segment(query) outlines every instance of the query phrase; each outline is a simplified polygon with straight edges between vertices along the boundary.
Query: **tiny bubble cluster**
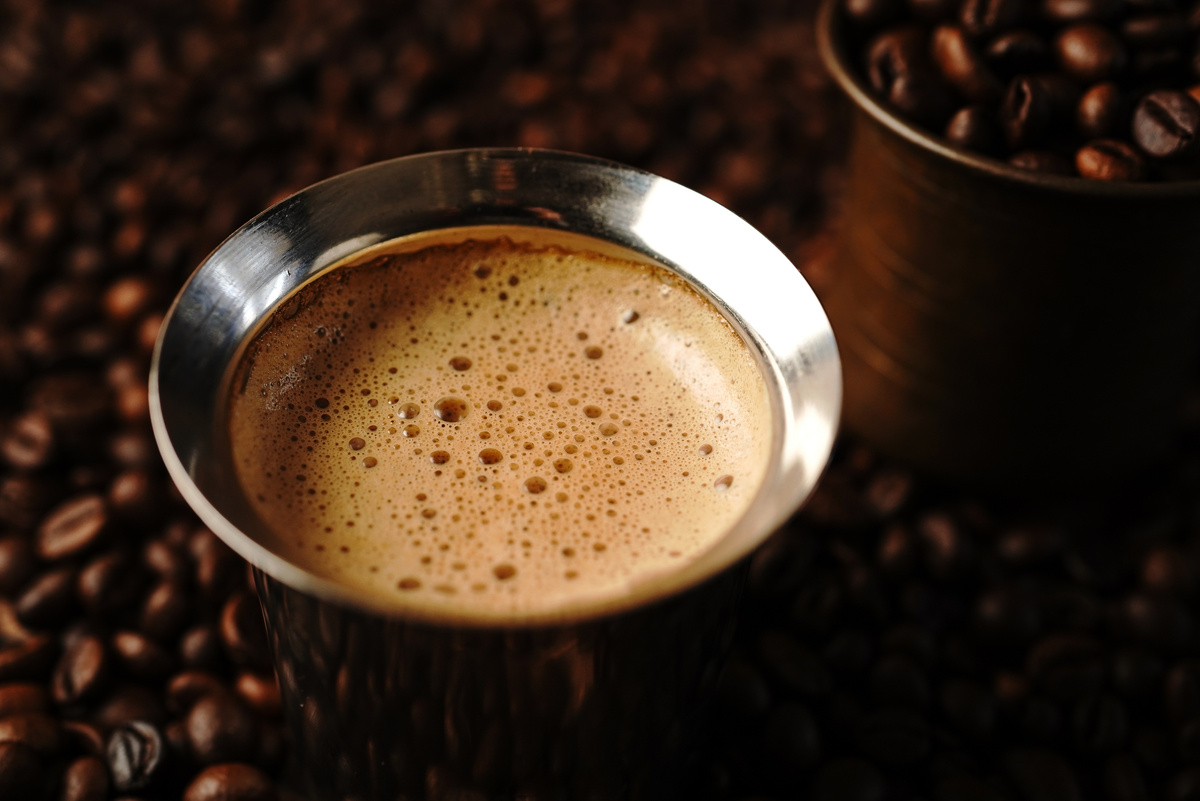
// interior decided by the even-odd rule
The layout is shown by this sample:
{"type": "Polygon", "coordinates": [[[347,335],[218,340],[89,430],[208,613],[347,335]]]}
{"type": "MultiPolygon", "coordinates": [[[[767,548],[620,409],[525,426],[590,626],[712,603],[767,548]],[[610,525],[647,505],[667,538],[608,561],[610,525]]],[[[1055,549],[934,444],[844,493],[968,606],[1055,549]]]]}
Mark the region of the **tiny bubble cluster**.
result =
{"type": "Polygon", "coordinates": [[[482,617],[544,612],[588,598],[603,602],[699,556],[743,515],[765,474],[771,428],[765,383],[741,340],[710,304],[662,269],[592,253],[496,238],[434,245],[413,253],[384,253],[332,272],[303,289],[299,313],[274,319],[252,346],[242,365],[246,389],[230,399],[230,435],[238,479],[283,556],[321,575],[433,608],[482,617]]]}

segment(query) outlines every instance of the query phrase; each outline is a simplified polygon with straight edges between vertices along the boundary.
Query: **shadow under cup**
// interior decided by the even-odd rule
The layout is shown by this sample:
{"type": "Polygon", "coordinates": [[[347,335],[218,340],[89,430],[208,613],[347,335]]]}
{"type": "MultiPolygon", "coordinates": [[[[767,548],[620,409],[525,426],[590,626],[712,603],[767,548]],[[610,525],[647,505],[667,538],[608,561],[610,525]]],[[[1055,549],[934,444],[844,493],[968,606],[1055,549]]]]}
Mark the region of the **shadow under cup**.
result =
{"type": "Polygon", "coordinates": [[[315,185],[263,213],[235,233],[203,263],[182,290],[164,324],[151,369],[151,417],[163,457],[182,494],[212,530],[253,565],[289,726],[306,789],[319,799],[660,799],[672,796],[700,713],[727,651],[747,556],[807,498],[830,454],[840,406],[840,365],[827,319],[810,289],[786,258],[747,223],[704,197],[664,179],[610,162],[550,151],[472,150],[420,155],[372,165],[315,185]],[[708,551],[651,586],[640,586],[612,603],[551,616],[485,622],[437,617],[400,599],[383,599],[315,575],[269,551],[255,535],[261,529],[232,476],[225,417],[232,374],[247,343],[288,296],[315,276],[371,246],[435,230],[497,225],[538,227],[540,235],[585,236],[602,245],[626,250],[682,275],[724,315],[753,354],[770,393],[773,440],[763,485],[745,515],[708,551]]]}

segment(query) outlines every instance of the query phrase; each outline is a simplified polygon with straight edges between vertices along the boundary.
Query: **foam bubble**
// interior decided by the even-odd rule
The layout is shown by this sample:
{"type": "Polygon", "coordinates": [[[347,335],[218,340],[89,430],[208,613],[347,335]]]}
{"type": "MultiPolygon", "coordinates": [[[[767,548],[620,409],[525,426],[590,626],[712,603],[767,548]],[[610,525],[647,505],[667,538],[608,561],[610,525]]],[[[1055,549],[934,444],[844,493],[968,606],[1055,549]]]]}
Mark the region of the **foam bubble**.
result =
{"type": "Polygon", "coordinates": [[[379,256],[349,269],[340,269],[307,286],[298,314],[274,320],[250,350],[244,391],[231,400],[231,437],[238,479],[281,555],[327,577],[436,609],[481,616],[547,611],[582,598],[616,597],[640,576],[660,576],[702,553],[742,515],[762,480],[771,431],[765,387],[749,353],[710,304],[659,269],[583,252],[522,245],[498,239],[435,246],[415,253],[379,256]]]}

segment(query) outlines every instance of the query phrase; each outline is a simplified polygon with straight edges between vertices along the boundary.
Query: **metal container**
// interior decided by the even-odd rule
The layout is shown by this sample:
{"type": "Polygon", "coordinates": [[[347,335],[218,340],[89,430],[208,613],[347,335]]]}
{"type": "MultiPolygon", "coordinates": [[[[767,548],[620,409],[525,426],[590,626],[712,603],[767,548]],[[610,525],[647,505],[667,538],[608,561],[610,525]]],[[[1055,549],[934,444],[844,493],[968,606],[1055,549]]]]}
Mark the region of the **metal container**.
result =
{"type": "Polygon", "coordinates": [[[945,479],[1004,492],[1031,493],[1080,489],[1129,477],[1166,453],[1178,426],[1180,404],[1200,347],[1200,182],[1121,184],[1036,174],[960,150],[896,117],[872,95],[846,45],[839,2],[826,0],[819,16],[818,39],[824,63],[854,105],[845,216],[834,276],[825,300],[840,345],[846,384],[845,425],[882,451],[945,479]]]}
{"type": "Polygon", "coordinates": [[[185,498],[217,535],[253,564],[289,725],[313,799],[664,799],[676,790],[695,723],[727,650],[746,558],[808,496],[828,459],[837,425],[841,388],[838,356],[826,317],[812,292],[787,259],[752,227],[715,203],[679,185],[629,167],[571,154],[522,150],[470,150],[414,156],[365,167],[303,190],[246,224],[209,256],[184,287],[164,322],[151,367],[151,417],[166,465],[185,498]],[[399,598],[387,599],[316,575],[263,547],[256,521],[233,478],[224,423],[232,374],[249,339],[301,285],[368,247],[430,231],[494,225],[527,226],[618,246],[674,271],[715,304],[754,354],[769,390],[774,438],[764,484],[744,517],[709,551],[663,580],[634,589],[616,601],[554,617],[504,620],[444,619],[399,598]]]}

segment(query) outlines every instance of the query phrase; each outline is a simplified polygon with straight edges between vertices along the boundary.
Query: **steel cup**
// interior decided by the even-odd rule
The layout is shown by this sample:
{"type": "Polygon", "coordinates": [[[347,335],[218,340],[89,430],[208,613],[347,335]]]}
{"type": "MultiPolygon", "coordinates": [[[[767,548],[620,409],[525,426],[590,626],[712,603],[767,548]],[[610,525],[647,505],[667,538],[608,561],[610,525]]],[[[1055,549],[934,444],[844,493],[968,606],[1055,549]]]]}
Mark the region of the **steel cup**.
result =
{"type": "Polygon", "coordinates": [[[1200,182],[1121,184],[1036,174],[959,150],[896,117],[872,95],[847,44],[846,27],[837,0],[825,0],[818,22],[818,41],[826,67],[854,105],[844,225],[833,280],[825,300],[839,341],[846,381],[845,424],[881,450],[945,478],[1006,492],[1029,493],[1080,489],[1129,477],[1165,454],[1178,427],[1180,404],[1200,347],[1200,182]]]}
{"type": "Polygon", "coordinates": [[[803,503],[828,460],[837,423],[841,390],[838,356],[826,317],[812,292],[787,259],[748,224],[715,203],[670,181],[622,165],[564,153],[522,150],[468,150],[415,156],[373,165],[324,181],[279,203],[239,229],[203,262],[179,294],[163,325],[151,367],[151,415],[160,450],[182,494],[212,530],[253,565],[289,726],[307,788],[315,799],[571,799],[663,799],[674,794],[702,706],[726,652],[747,555],[803,503]],[[566,618],[496,621],[446,620],[314,575],[262,546],[257,523],[232,475],[225,418],[232,374],[248,341],[297,288],[364,248],[431,231],[493,225],[530,226],[626,249],[675,271],[717,306],[753,353],[770,393],[774,440],[765,482],[747,513],[711,550],[669,577],[602,608],[584,608],[566,618]]]}

